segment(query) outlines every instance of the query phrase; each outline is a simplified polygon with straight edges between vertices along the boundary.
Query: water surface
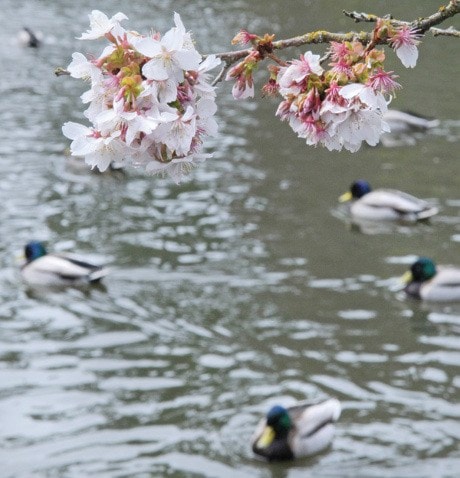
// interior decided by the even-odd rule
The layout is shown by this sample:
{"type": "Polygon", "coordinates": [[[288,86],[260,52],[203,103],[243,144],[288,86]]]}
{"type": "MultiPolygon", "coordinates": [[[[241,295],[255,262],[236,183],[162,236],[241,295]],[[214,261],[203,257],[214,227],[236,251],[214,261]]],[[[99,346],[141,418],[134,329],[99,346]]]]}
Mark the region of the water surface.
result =
{"type": "MultiPolygon", "coordinates": [[[[130,17],[129,26],[140,31],[170,28],[173,10],[179,11],[203,53],[228,50],[231,38],[242,26],[262,34],[273,30],[279,39],[322,27],[337,31],[360,27],[341,16],[341,9],[369,10],[368,1],[347,1],[337,7],[335,2],[291,1],[287,9],[282,2],[136,2],[115,8],[110,1],[29,1],[18,7],[12,0],[3,0],[0,60],[0,155],[4,169],[0,189],[1,270],[0,275],[0,461],[4,477],[238,477],[454,477],[459,471],[460,305],[429,306],[405,299],[395,289],[397,279],[419,253],[443,263],[459,263],[460,227],[458,173],[459,126],[454,56],[458,45],[452,38],[425,39],[417,69],[405,70],[392,58],[389,63],[405,86],[393,105],[442,119],[440,128],[410,146],[394,148],[364,148],[354,155],[309,148],[274,117],[276,101],[233,102],[228,84],[219,85],[219,137],[206,145],[215,155],[180,185],[133,170],[120,174],[97,175],[71,165],[64,153],[68,143],[59,130],[64,121],[83,119],[79,96],[84,88],[76,79],[53,77],[54,67],[67,65],[73,51],[92,48],[74,38],[87,28],[87,14],[95,7],[112,15],[120,9],[130,17]],[[337,396],[344,405],[333,447],[322,455],[290,464],[267,464],[254,459],[248,444],[255,425],[272,403],[337,396]],[[102,286],[91,290],[44,291],[27,289],[19,279],[17,255],[31,238],[45,239],[52,250],[79,252],[114,269],[102,286]],[[366,178],[376,187],[395,187],[437,203],[442,212],[428,224],[351,227],[336,202],[354,178],[366,178]],[[45,46],[37,51],[19,48],[14,35],[25,24],[45,34],[45,46]]],[[[438,3],[430,0],[416,5],[393,1],[376,4],[375,11],[411,19],[437,10],[438,3]]]]}

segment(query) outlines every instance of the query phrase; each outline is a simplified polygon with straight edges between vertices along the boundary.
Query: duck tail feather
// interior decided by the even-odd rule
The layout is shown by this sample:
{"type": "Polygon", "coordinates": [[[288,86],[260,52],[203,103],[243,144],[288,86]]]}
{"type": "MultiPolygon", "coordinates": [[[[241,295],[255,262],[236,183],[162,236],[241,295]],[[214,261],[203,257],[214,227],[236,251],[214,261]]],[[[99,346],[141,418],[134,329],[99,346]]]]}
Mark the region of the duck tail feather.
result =
{"type": "Polygon", "coordinates": [[[422,220],[427,219],[439,213],[439,209],[435,207],[430,207],[417,213],[417,218],[418,220],[422,220]]]}
{"type": "Polygon", "coordinates": [[[90,273],[88,277],[90,282],[97,282],[101,280],[103,278],[109,273],[109,269],[104,267],[105,268],[100,268],[95,270],[90,273]]]}

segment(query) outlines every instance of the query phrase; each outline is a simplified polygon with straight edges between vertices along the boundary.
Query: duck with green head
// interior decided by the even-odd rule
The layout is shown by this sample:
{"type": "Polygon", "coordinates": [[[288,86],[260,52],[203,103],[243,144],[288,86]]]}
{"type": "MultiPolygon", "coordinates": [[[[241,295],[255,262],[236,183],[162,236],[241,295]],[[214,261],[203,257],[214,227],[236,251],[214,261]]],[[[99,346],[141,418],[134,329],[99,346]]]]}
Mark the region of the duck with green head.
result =
{"type": "Polygon", "coordinates": [[[356,219],[381,221],[390,220],[398,220],[414,222],[428,219],[438,213],[438,209],[427,202],[423,200],[401,191],[392,189],[379,189],[373,190],[368,182],[364,180],[357,180],[351,184],[350,190],[339,197],[339,202],[346,202],[351,201],[350,210],[351,216],[356,219]]]}
{"type": "Polygon", "coordinates": [[[451,302],[460,301],[460,268],[448,265],[436,265],[432,259],[425,257],[420,257],[403,276],[403,282],[406,284],[404,289],[407,295],[415,298],[433,302],[451,302]]]}
{"type": "Polygon", "coordinates": [[[335,430],[334,424],[339,418],[341,411],[341,407],[338,399],[330,399],[317,404],[301,403],[287,408],[277,405],[271,408],[264,419],[259,423],[252,440],[252,449],[254,453],[270,461],[290,460],[313,455],[322,451],[329,446],[332,441],[335,430]]]}
{"type": "Polygon", "coordinates": [[[71,256],[63,254],[48,254],[43,244],[38,241],[31,241],[25,247],[25,256],[26,260],[21,269],[21,274],[25,282],[32,285],[45,286],[53,286],[74,285],[98,282],[107,274],[108,270],[100,266],[94,265],[71,256]]]}

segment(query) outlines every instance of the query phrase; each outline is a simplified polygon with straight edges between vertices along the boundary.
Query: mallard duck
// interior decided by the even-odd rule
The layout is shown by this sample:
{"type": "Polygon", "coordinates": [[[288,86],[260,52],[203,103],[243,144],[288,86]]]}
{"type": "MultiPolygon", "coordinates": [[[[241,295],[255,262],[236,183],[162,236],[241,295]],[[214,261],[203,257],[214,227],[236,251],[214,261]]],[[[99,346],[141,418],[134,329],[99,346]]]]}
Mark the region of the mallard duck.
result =
{"type": "Polygon", "coordinates": [[[335,430],[334,422],[338,421],[341,411],[340,402],[336,399],[330,399],[316,404],[302,402],[287,408],[277,405],[271,408],[264,419],[259,423],[252,440],[252,449],[254,453],[263,457],[270,461],[295,459],[316,454],[325,449],[332,441],[335,430]]]}
{"type": "Polygon", "coordinates": [[[48,254],[43,244],[38,241],[31,241],[25,247],[25,255],[26,261],[21,270],[22,277],[27,283],[40,286],[51,286],[74,285],[99,282],[109,271],[105,268],[91,264],[63,254],[48,254]]]}
{"type": "Polygon", "coordinates": [[[420,257],[403,276],[402,280],[406,285],[404,290],[409,296],[428,301],[437,302],[460,301],[460,268],[454,266],[438,265],[437,267],[432,259],[425,257],[420,257]]]}
{"type": "Polygon", "coordinates": [[[21,45],[25,47],[37,48],[42,44],[41,37],[41,33],[35,34],[31,29],[27,27],[23,27],[18,34],[18,40],[21,45]]]}
{"type": "Polygon", "coordinates": [[[425,220],[438,213],[438,209],[425,201],[398,190],[386,189],[382,189],[372,190],[368,182],[363,179],[353,182],[349,191],[338,198],[340,202],[352,201],[350,208],[350,212],[353,217],[357,219],[370,220],[393,220],[418,221],[425,220]]]}

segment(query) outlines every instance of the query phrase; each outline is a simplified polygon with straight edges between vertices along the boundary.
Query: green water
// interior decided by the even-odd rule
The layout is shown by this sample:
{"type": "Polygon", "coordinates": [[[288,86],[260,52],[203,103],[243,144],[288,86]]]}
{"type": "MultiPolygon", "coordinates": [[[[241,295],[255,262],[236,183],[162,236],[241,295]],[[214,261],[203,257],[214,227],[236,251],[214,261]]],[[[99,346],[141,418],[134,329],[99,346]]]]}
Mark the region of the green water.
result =
{"type": "MultiPolygon", "coordinates": [[[[393,106],[440,118],[442,126],[409,146],[393,148],[364,148],[354,155],[309,148],[275,117],[276,101],[233,102],[229,83],[219,85],[219,137],[206,145],[215,155],[178,186],[166,179],[148,177],[131,169],[124,174],[98,175],[72,166],[63,154],[68,143],[59,130],[64,121],[81,119],[80,95],[84,88],[77,80],[53,75],[54,67],[67,65],[73,51],[92,48],[74,38],[87,28],[87,14],[95,7],[112,15],[120,10],[128,15],[131,28],[146,32],[152,27],[165,31],[172,23],[172,10],[179,12],[203,53],[230,50],[230,40],[242,26],[262,34],[273,30],[279,39],[324,27],[333,30],[365,29],[340,15],[342,9],[369,11],[369,1],[218,2],[110,2],[30,1],[21,6],[11,0],[3,0],[0,60],[0,157],[3,169],[0,191],[1,268],[0,275],[0,463],[3,477],[292,477],[455,477],[459,471],[460,305],[429,306],[405,299],[395,289],[399,277],[418,254],[429,255],[441,263],[460,263],[459,137],[457,40],[429,37],[422,43],[418,68],[406,71],[387,53],[404,86],[393,106]],[[248,444],[254,428],[271,403],[336,396],[344,406],[333,445],[325,454],[290,464],[267,464],[254,459],[248,444]],[[336,201],[354,179],[363,177],[377,187],[393,187],[436,202],[441,211],[429,224],[351,228],[336,201]],[[17,256],[32,237],[45,240],[51,250],[75,251],[113,268],[103,287],[92,290],[31,291],[21,283],[17,256]],[[45,46],[37,51],[20,49],[13,38],[23,24],[45,33],[45,46]]],[[[375,12],[411,19],[437,10],[438,2],[371,2],[375,12]]]]}

